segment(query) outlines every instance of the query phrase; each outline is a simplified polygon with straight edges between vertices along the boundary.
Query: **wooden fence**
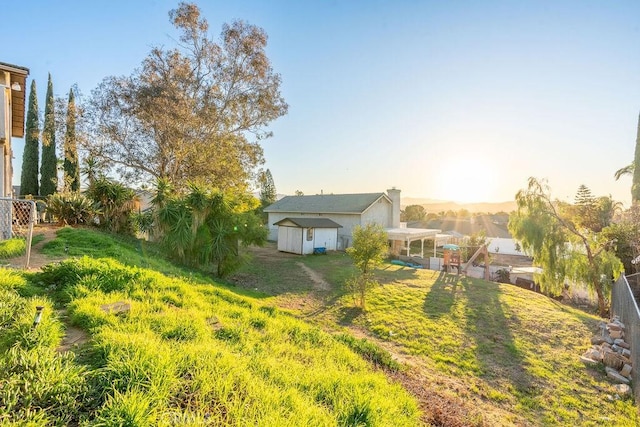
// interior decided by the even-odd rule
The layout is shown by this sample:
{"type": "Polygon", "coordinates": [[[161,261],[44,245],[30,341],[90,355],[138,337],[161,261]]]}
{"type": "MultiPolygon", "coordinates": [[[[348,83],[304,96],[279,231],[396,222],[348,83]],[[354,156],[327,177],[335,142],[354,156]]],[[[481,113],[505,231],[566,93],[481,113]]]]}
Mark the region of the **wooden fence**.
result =
{"type": "Polygon", "coordinates": [[[621,321],[625,324],[625,341],[631,346],[632,372],[632,383],[633,391],[636,402],[640,402],[640,373],[638,368],[640,368],[640,311],[637,304],[635,294],[640,294],[640,273],[627,276],[622,275],[614,284],[612,290],[611,310],[613,315],[619,316],[621,321]]]}

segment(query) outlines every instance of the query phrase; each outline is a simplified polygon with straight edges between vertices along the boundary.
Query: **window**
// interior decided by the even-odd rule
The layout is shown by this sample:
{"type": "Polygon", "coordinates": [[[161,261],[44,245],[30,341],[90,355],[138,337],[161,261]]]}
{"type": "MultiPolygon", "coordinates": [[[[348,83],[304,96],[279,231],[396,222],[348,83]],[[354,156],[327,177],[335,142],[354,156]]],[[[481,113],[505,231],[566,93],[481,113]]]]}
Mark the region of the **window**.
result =
{"type": "Polygon", "coordinates": [[[308,241],[312,241],[313,239],[313,228],[309,228],[307,229],[307,233],[306,240],[308,241]]]}

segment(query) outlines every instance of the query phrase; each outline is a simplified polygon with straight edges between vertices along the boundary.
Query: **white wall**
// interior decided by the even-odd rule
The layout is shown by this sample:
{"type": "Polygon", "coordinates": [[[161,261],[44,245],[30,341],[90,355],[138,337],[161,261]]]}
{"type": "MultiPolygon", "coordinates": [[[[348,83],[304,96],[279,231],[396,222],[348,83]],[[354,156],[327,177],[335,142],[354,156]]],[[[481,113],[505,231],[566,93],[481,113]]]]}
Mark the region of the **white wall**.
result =
{"type": "Polygon", "coordinates": [[[381,198],[366,210],[362,215],[361,225],[363,226],[370,223],[375,223],[381,225],[382,227],[389,228],[393,226],[392,215],[392,205],[385,198],[381,198]]]}
{"type": "Polygon", "coordinates": [[[334,228],[314,228],[314,234],[313,247],[324,247],[328,250],[336,250],[337,238],[337,230],[334,228]]]}
{"type": "Polygon", "coordinates": [[[512,239],[504,238],[487,238],[488,243],[488,251],[491,253],[497,253],[511,255],[516,255],[527,256],[523,252],[516,250],[516,240],[512,239]]]}

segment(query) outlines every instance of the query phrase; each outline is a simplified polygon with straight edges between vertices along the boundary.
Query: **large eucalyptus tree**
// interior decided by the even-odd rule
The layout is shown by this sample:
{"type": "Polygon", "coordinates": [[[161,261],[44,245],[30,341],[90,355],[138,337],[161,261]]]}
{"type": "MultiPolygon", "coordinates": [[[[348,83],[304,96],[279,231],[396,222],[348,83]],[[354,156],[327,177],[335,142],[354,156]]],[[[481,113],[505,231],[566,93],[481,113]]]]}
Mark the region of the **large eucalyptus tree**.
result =
{"type": "Polygon", "coordinates": [[[265,51],[267,36],[263,29],[242,21],[223,26],[220,41],[216,43],[208,34],[208,24],[195,4],[180,3],[179,7],[169,13],[171,21],[180,32],[179,45],[171,49],[160,47],[153,48],[140,67],[128,77],[106,77],[92,94],[87,115],[91,138],[87,139],[90,155],[111,163],[130,182],[135,179],[151,182],[157,179],[166,179],[179,189],[187,189],[187,182],[196,180],[223,189],[245,189],[257,165],[263,163],[263,152],[259,142],[271,134],[265,129],[269,123],[287,112],[287,105],[280,94],[281,76],[274,72],[265,51]]]}

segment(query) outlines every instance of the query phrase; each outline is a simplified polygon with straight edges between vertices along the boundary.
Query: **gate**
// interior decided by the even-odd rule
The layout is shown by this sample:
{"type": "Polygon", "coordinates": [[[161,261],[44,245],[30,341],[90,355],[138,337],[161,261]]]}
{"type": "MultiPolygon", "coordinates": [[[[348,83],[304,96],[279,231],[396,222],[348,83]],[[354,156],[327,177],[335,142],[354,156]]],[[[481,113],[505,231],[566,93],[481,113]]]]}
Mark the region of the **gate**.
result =
{"type": "Polygon", "coordinates": [[[5,198],[0,198],[0,240],[17,239],[25,239],[26,260],[24,267],[28,269],[30,259],[31,247],[33,232],[33,227],[36,220],[36,205],[34,201],[5,198]]]}

